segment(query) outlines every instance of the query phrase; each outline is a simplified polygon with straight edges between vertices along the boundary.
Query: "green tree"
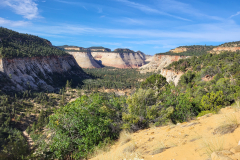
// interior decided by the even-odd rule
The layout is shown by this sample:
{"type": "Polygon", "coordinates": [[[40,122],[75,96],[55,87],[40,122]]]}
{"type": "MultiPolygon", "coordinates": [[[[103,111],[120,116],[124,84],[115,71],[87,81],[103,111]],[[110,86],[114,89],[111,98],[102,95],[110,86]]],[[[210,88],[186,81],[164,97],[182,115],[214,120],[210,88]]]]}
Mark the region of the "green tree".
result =
{"type": "Polygon", "coordinates": [[[224,98],[223,98],[224,96],[222,91],[219,91],[215,93],[214,92],[208,93],[202,97],[201,104],[200,106],[201,110],[205,111],[210,110],[208,111],[213,111],[217,112],[224,104],[224,98]]]}

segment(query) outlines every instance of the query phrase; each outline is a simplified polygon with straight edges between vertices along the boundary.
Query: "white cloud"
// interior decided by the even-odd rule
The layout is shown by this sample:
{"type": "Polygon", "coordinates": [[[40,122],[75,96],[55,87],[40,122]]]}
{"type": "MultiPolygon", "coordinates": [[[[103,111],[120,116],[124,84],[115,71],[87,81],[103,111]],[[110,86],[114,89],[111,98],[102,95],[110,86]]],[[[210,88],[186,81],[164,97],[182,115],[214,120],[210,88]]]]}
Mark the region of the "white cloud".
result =
{"type": "Polygon", "coordinates": [[[26,21],[13,21],[5,19],[0,17],[0,25],[3,26],[18,27],[23,26],[27,26],[31,25],[31,23],[26,21]]]}
{"type": "Polygon", "coordinates": [[[39,14],[38,8],[36,3],[31,0],[4,0],[0,3],[3,4],[5,6],[7,6],[13,9],[15,13],[16,13],[23,16],[23,17],[28,19],[31,20],[37,18],[41,18],[41,16],[39,14]]]}
{"type": "Polygon", "coordinates": [[[120,36],[125,39],[138,39],[134,42],[137,44],[156,44],[166,42],[165,44],[174,44],[170,41],[174,41],[174,43],[177,41],[181,42],[186,41],[191,42],[215,42],[234,41],[239,40],[240,34],[240,26],[233,23],[229,23],[228,21],[224,23],[198,24],[186,26],[175,30],[168,31],[164,30],[138,29],[128,29],[106,28],[99,28],[82,26],[74,25],[63,24],[54,26],[35,26],[30,28],[41,33],[60,35],[77,35],[98,36],[111,37],[116,38],[120,36]],[[156,40],[150,40],[154,38],[156,40]]]}
{"type": "Polygon", "coordinates": [[[240,15],[240,11],[235,14],[230,16],[230,18],[240,15]]]}
{"type": "Polygon", "coordinates": [[[171,12],[171,11],[174,12],[180,13],[178,12],[189,14],[187,15],[193,16],[206,18],[215,20],[219,20],[221,21],[224,19],[216,16],[210,16],[200,12],[200,11],[194,8],[189,4],[181,2],[174,0],[159,0],[158,2],[158,6],[163,10],[171,12]]]}
{"type": "Polygon", "coordinates": [[[123,45],[121,43],[109,42],[97,42],[87,41],[88,43],[94,45],[98,45],[102,46],[103,45],[108,45],[119,46],[123,45]]]}
{"type": "Polygon", "coordinates": [[[130,7],[135,8],[144,12],[146,12],[158,14],[172,17],[178,19],[184,20],[187,21],[191,21],[191,20],[177,16],[161,11],[150,7],[142,4],[133,2],[128,0],[116,0],[123,3],[130,7]]]}

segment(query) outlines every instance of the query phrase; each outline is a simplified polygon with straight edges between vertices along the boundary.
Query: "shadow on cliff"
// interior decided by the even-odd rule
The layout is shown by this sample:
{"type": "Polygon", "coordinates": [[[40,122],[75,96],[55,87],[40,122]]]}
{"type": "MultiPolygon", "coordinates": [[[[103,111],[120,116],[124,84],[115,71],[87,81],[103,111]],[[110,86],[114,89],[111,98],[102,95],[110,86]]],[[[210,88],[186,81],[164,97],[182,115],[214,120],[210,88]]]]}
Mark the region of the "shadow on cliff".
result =
{"type": "Polygon", "coordinates": [[[102,64],[102,60],[96,60],[94,59],[97,64],[100,65],[101,68],[106,67],[102,64]]]}
{"type": "MultiPolygon", "coordinates": [[[[43,74],[38,74],[38,80],[36,81],[43,80],[49,86],[54,89],[49,90],[47,87],[40,84],[37,84],[38,88],[37,89],[33,89],[30,85],[26,87],[26,85],[17,84],[13,83],[11,76],[10,76],[5,73],[0,71],[0,92],[7,95],[13,96],[16,94],[26,91],[36,92],[40,92],[51,93],[49,92],[59,93],[60,89],[62,89],[66,87],[67,81],[71,86],[73,88],[81,88],[81,86],[85,84],[82,82],[86,79],[93,79],[97,78],[92,76],[86,73],[78,66],[77,67],[73,67],[70,71],[62,73],[48,73],[47,75],[43,76],[43,74]]],[[[28,83],[27,81],[26,84],[28,83]]]]}

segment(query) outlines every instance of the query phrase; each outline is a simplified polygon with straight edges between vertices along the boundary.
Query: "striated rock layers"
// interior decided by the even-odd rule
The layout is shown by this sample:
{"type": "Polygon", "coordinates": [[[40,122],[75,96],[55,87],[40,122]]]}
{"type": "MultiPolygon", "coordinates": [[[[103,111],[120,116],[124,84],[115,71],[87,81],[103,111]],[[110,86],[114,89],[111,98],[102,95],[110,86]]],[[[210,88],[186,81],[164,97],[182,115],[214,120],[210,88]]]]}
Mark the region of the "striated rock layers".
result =
{"type": "Polygon", "coordinates": [[[119,68],[137,68],[142,66],[145,64],[144,55],[141,54],[143,53],[135,52],[128,53],[114,52],[93,52],[91,53],[94,59],[98,61],[101,65],[114,67],[119,68]]]}
{"type": "Polygon", "coordinates": [[[164,68],[171,64],[172,62],[177,61],[184,58],[187,58],[187,56],[181,56],[169,55],[165,55],[157,54],[159,55],[155,55],[152,57],[152,61],[146,65],[145,65],[141,67],[140,68],[142,73],[148,72],[152,72],[159,71],[164,68]]]}
{"type": "Polygon", "coordinates": [[[164,55],[158,54],[160,55],[154,55],[151,62],[144,66],[140,67],[140,73],[152,72],[156,72],[158,71],[166,78],[168,82],[173,81],[176,86],[180,78],[183,73],[177,72],[179,73],[177,73],[173,71],[164,69],[166,67],[172,63],[172,62],[177,61],[184,58],[187,58],[187,56],[182,56],[168,55],[164,55]]]}
{"type": "Polygon", "coordinates": [[[181,72],[177,72],[170,70],[165,69],[161,69],[161,76],[162,74],[165,78],[166,77],[167,82],[174,82],[175,85],[177,85],[180,79],[180,77],[185,73],[181,72]]]}
{"type": "Polygon", "coordinates": [[[228,51],[233,52],[240,51],[240,47],[220,47],[222,46],[214,48],[210,51],[208,52],[211,53],[220,54],[221,52],[228,51]]]}
{"type": "Polygon", "coordinates": [[[145,60],[146,60],[145,54],[139,51],[137,52],[127,49],[115,49],[112,53],[110,49],[102,47],[94,47],[86,48],[73,46],[69,46],[65,45],[66,46],[58,46],[59,48],[63,48],[65,51],[74,56],[74,57],[79,65],[83,68],[99,68],[103,66],[108,66],[120,68],[136,68],[140,67],[145,64],[145,60]]]}
{"type": "Polygon", "coordinates": [[[179,53],[184,52],[188,50],[186,47],[177,47],[177,48],[170,50],[170,52],[177,53],[179,53]]]}
{"type": "Polygon", "coordinates": [[[29,89],[34,90],[47,90],[51,92],[55,90],[57,86],[66,84],[66,80],[70,80],[72,79],[78,81],[83,78],[87,76],[78,65],[72,55],[65,56],[54,56],[23,58],[16,58],[10,59],[6,58],[0,59],[0,77],[2,85],[0,89],[3,90],[13,90],[17,91],[29,89]],[[9,83],[13,86],[3,85],[9,83]]]}
{"type": "Polygon", "coordinates": [[[72,52],[74,51],[66,51],[70,54],[73,55],[73,56],[77,62],[80,67],[85,68],[101,68],[101,67],[94,59],[89,51],[75,52],[77,51],[72,52]]]}

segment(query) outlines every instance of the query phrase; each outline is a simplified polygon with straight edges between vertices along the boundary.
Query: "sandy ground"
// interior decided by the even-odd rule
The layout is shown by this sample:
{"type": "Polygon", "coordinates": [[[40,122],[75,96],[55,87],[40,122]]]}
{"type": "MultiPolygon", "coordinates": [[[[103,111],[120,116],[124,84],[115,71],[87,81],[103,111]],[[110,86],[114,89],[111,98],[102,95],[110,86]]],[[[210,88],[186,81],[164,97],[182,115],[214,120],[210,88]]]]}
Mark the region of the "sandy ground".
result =
{"type": "MultiPolygon", "coordinates": [[[[108,152],[104,152],[99,154],[91,160],[130,160],[128,159],[137,160],[206,160],[210,159],[212,152],[216,151],[227,150],[237,146],[240,140],[240,112],[239,108],[226,107],[217,114],[211,114],[203,116],[191,121],[175,125],[170,125],[162,127],[153,127],[149,129],[139,131],[130,135],[130,138],[127,143],[123,144],[120,139],[115,145],[113,145],[108,152]],[[233,129],[223,127],[229,124],[236,124],[236,129],[229,133],[222,134],[220,133],[233,129]],[[221,130],[215,130],[220,127],[225,129],[221,130]]],[[[236,158],[230,157],[236,160],[240,160],[240,153],[234,157],[236,158]]]]}

